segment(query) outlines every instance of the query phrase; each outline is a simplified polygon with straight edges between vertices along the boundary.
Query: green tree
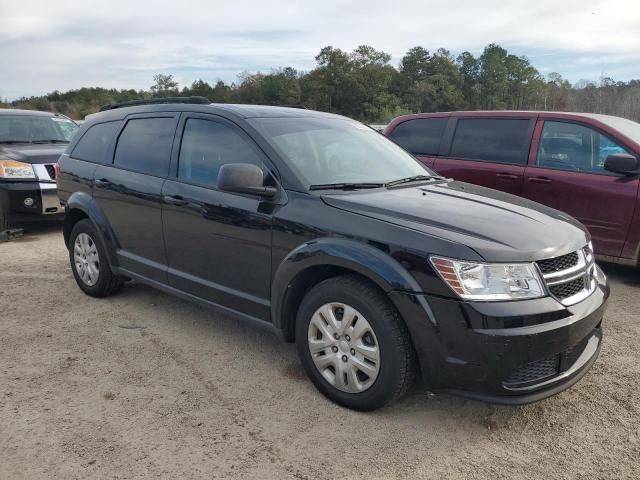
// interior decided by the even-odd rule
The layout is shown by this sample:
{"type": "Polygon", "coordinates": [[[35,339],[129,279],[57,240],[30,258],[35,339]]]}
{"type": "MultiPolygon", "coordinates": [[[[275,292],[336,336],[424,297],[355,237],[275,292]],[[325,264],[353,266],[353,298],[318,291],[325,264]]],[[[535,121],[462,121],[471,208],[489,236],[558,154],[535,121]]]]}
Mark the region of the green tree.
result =
{"type": "Polygon", "coordinates": [[[402,58],[399,69],[400,79],[397,83],[404,93],[402,97],[407,106],[414,112],[425,112],[454,110],[459,108],[465,103],[462,91],[463,79],[459,69],[449,51],[445,49],[439,49],[432,55],[425,49],[421,47],[414,47],[402,58]]]}
{"type": "Polygon", "coordinates": [[[464,100],[464,107],[468,109],[480,108],[480,95],[481,87],[479,78],[480,66],[480,62],[469,52],[465,51],[458,55],[456,62],[462,78],[462,93],[464,100]]]}
{"type": "Polygon", "coordinates": [[[153,76],[154,84],[150,88],[153,97],[165,97],[176,96],[178,93],[178,82],[174,78],[173,74],[158,74],[153,76]]]}

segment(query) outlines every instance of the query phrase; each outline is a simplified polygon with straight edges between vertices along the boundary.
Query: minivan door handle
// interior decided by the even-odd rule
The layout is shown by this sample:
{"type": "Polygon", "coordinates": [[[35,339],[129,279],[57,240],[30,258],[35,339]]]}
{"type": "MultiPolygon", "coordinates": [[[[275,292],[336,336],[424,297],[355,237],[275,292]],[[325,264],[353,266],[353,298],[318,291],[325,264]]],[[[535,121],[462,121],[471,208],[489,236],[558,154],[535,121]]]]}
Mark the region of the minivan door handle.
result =
{"type": "Polygon", "coordinates": [[[546,177],[531,177],[527,179],[533,183],[545,184],[549,184],[552,183],[552,180],[546,177]]]}
{"type": "Polygon", "coordinates": [[[506,173],[498,173],[497,172],[496,177],[503,179],[512,180],[518,180],[519,178],[519,176],[514,174],[506,173]]]}
{"type": "Polygon", "coordinates": [[[171,196],[164,196],[163,199],[165,203],[176,206],[182,206],[187,205],[188,202],[182,197],[178,195],[175,195],[171,196]]]}
{"type": "Polygon", "coordinates": [[[95,179],[94,182],[95,185],[99,187],[108,187],[112,184],[111,183],[109,180],[105,179],[95,179]]]}

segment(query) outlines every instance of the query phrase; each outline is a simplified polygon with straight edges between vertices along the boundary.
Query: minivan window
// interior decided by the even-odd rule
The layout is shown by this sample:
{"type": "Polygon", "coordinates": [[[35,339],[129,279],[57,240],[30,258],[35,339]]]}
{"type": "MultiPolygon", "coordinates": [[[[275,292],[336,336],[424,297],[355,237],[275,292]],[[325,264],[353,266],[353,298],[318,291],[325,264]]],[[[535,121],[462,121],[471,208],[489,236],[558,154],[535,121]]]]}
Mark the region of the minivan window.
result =
{"type": "Polygon", "coordinates": [[[215,186],[217,182],[218,172],[222,165],[234,163],[250,163],[261,165],[260,157],[256,151],[243,136],[229,126],[218,122],[194,118],[187,119],[180,149],[178,177],[183,180],[215,186]]]}
{"type": "Polygon", "coordinates": [[[447,124],[448,118],[430,118],[426,119],[416,119],[403,122],[398,125],[391,133],[389,138],[406,150],[416,155],[437,155],[444,130],[447,124]]]}
{"type": "Polygon", "coordinates": [[[175,128],[175,122],[173,118],[140,118],[129,120],[120,135],[114,157],[114,164],[129,169],[156,176],[165,177],[168,173],[173,139],[175,128]]]}
{"type": "Polygon", "coordinates": [[[72,157],[78,159],[86,161],[102,163],[105,161],[106,151],[113,140],[121,121],[113,121],[109,122],[96,124],[89,128],[75,146],[71,154],[72,157]]]}
{"type": "Polygon", "coordinates": [[[456,158],[514,164],[526,164],[530,144],[529,131],[530,119],[506,119],[492,118],[490,119],[462,119],[458,120],[452,144],[450,156],[456,158]]]}
{"type": "Polygon", "coordinates": [[[623,153],[629,153],[625,148],[608,137],[593,129],[586,126],[573,123],[553,121],[545,121],[538,150],[537,163],[538,167],[612,175],[616,175],[604,169],[604,162],[609,155],[623,153]]]}

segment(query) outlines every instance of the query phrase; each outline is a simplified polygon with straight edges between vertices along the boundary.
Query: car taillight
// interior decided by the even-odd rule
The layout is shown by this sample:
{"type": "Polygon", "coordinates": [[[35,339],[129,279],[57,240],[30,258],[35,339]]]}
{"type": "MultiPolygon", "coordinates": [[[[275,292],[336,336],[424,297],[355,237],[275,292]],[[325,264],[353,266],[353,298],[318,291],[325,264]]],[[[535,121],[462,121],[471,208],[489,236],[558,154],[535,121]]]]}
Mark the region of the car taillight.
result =
{"type": "Polygon", "coordinates": [[[55,174],[55,178],[58,179],[60,175],[61,171],[60,159],[54,165],[55,174]]]}

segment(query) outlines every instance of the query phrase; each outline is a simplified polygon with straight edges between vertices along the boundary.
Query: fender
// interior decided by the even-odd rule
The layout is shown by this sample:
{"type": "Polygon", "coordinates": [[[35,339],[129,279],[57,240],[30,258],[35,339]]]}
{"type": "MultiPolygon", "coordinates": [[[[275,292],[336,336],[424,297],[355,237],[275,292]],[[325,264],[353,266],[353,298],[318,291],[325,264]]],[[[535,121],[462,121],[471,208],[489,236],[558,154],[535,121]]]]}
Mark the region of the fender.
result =
{"type": "MultiPolygon", "coordinates": [[[[353,240],[342,238],[322,238],[309,241],[292,250],[279,265],[274,276],[272,287],[271,306],[272,321],[277,330],[284,331],[288,329],[287,320],[283,314],[285,307],[285,302],[289,287],[298,274],[311,267],[318,266],[331,266],[342,267],[357,272],[377,284],[381,289],[387,293],[394,291],[415,292],[421,292],[420,286],[404,267],[388,254],[367,244],[353,240]]],[[[425,301],[423,307],[433,320],[433,314],[425,301]]]]}
{"type": "MultiPolygon", "coordinates": [[[[107,252],[108,260],[111,268],[117,268],[118,264],[116,253],[117,242],[109,224],[103,212],[92,197],[86,192],[79,191],[73,193],[68,199],[66,203],[66,216],[68,212],[75,209],[81,211],[90,219],[97,231],[107,252]]],[[[65,238],[65,242],[69,239],[65,238]]]]}

